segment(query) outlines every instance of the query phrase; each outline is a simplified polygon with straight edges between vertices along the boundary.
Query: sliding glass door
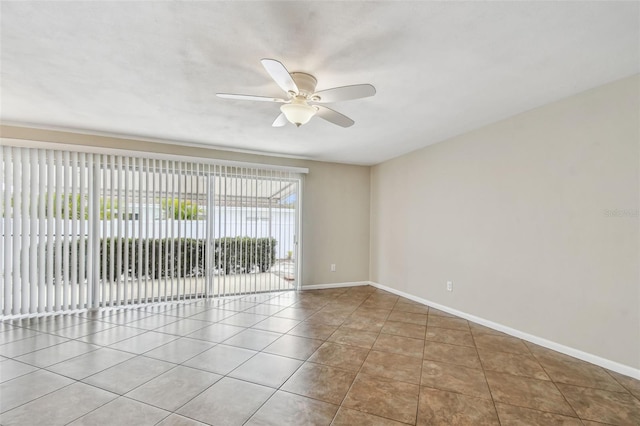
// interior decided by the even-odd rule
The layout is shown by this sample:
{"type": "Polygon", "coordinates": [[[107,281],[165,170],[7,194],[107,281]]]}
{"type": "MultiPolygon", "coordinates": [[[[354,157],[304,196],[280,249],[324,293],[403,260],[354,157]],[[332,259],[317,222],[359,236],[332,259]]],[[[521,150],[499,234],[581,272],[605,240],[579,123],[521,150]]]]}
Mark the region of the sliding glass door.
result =
{"type": "Polygon", "coordinates": [[[295,289],[297,285],[300,175],[289,171],[163,158],[150,158],[101,153],[90,153],[2,146],[0,150],[1,225],[3,254],[0,258],[0,304],[3,316],[51,312],[192,298],[295,289]]]}
{"type": "Polygon", "coordinates": [[[209,241],[212,260],[208,283],[209,293],[215,295],[230,295],[293,289],[297,288],[298,234],[298,213],[300,180],[298,176],[272,170],[262,171],[250,169],[223,166],[215,169],[210,178],[209,201],[209,241]]]}

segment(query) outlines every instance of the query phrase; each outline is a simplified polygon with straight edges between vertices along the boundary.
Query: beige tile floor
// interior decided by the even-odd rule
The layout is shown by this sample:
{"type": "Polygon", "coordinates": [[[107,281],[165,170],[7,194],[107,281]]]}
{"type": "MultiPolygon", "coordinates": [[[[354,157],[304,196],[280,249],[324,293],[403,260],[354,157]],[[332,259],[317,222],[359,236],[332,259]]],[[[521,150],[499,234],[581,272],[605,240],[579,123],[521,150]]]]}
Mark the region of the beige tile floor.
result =
{"type": "Polygon", "coordinates": [[[640,425],[640,382],[396,296],[369,286],[340,289],[262,294],[237,298],[215,299],[31,319],[0,322],[0,425],[243,425],[399,425],[404,424],[517,425],[640,425]]]}

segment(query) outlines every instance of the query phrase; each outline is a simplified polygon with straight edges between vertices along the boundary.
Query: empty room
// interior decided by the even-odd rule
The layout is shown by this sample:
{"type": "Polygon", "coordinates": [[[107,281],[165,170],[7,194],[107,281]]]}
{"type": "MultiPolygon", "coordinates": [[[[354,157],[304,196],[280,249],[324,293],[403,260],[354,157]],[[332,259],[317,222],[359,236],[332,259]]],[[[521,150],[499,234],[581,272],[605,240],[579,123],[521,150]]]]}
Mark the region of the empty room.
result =
{"type": "Polygon", "coordinates": [[[201,425],[640,425],[640,1],[182,1],[28,1],[0,1],[0,425],[196,426],[201,425]]]}

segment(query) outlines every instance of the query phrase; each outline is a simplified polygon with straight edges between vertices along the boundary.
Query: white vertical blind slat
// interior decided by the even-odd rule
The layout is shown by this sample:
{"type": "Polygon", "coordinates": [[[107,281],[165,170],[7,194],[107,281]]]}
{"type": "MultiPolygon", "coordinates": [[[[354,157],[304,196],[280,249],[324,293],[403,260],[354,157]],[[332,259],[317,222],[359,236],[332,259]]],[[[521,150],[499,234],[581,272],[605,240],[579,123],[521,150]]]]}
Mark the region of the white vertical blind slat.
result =
{"type": "MultiPolygon", "coordinates": [[[[30,169],[29,165],[30,161],[29,150],[22,150],[21,168],[20,203],[22,215],[20,232],[21,232],[20,256],[21,258],[21,279],[25,284],[29,282],[29,263],[30,235],[29,237],[31,219],[29,207],[30,193],[28,186],[30,182],[30,169]]],[[[24,314],[29,312],[29,298],[30,284],[22,286],[23,291],[21,295],[20,313],[24,314]]]]}
{"type": "Polygon", "coordinates": [[[216,229],[219,225],[214,218],[219,216],[215,216],[216,206],[216,197],[217,193],[216,178],[216,166],[207,166],[205,170],[209,169],[213,169],[212,174],[205,173],[204,187],[208,189],[206,196],[207,204],[207,213],[206,230],[204,234],[208,239],[206,246],[206,261],[205,274],[207,281],[208,296],[218,296],[219,294],[215,291],[214,282],[215,274],[219,274],[219,268],[216,257],[215,246],[214,247],[216,229]]]}
{"type": "Polygon", "coordinates": [[[78,279],[78,290],[79,304],[78,308],[83,308],[87,306],[85,277],[86,269],[86,237],[87,231],[86,227],[87,207],[86,203],[87,199],[87,171],[91,170],[86,167],[87,162],[86,153],[79,153],[79,189],[78,193],[80,209],[79,210],[79,228],[78,235],[79,241],[78,262],[79,266],[78,279]]]}
{"type": "MultiPolygon", "coordinates": [[[[206,275],[208,275],[208,265],[206,262],[202,262],[205,267],[205,271],[200,267],[201,263],[200,254],[202,243],[205,239],[201,238],[200,229],[200,224],[203,212],[203,207],[201,201],[202,200],[201,193],[202,188],[201,185],[201,180],[204,175],[204,165],[196,164],[196,199],[198,204],[197,219],[195,223],[195,230],[197,238],[197,244],[195,254],[195,263],[198,281],[204,281],[202,290],[205,297],[209,297],[209,289],[206,280],[203,280],[206,275]]],[[[197,292],[198,286],[197,281],[193,280],[197,283],[194,286],[197,292]]],[[[205,237],[208,234],[204,233],[205,237]]],[[[208,209],[209,205],[206,206],[208,209]]]]}
{"type": "MultiPolygon", "coordinates": [[[[224,232],[220,234],[220,238],[225,239],[228,234],[227,228],[228,228],[227,222],[229,217],[227,206],[228,182],[229,182],[228,173],[228,166],[224,166],[224,179],[222,179],[221,185],[223,185],[224,194],[224,198],[223,205],[226,207],[223,209],[224,215],[224,221],[222,222],[224,225],[224,232]]],[[[230,254],[228,249],[226,249],[226,243],[225,246],[222,250],[224,254],[223,270],[224,270],[222,291],[222,295],[226,295],[227,274],[226,272],[228,259],[227,258],[228,254],[230,254]]]]}
{"type": "Polygon", "coordinates": [[[36,150],[31,150],[28,157],[29,161],[30,173],[28,184],[29,188],[23,188],[29,195],[29,232],[28,236],[29,242],[29,299],[24,301],[23,306],[23,313],[37,312],[38,279],[37,260],[38,248],[39,242],[37,237],[38,233],[38,192],[32,189],[39,186],[38,159],[38,154],[36,150]]]}
{"type": "Polygon", "coordinates": [[[46,204],[47,204],[46,213],[47,230],[46,239],[46,263],[47,267],[46,274],[47,285],[46,298],[46,311],[55,311],[54,286],[55,273],[54,264],[54,251],[55,229],[54,201],[55,169],[54,153],[50,150],[46,150],[47,170],[47,189],[45,190],[46,204]]]}
{"type": "Polygon", "coordinates": [[[155,211],[156,201],[156,178],[157,160],[154,159],[150,161],[152,166],[151,183],[152,187],[151,192],[152,195],[151,200],[152,206],[150,220],[153,220],[152,231],[151,235],[153,243],[151,246],[151,258],[155,260],[151,263],[151,272],[152,282],[150,294],[151,300],[154,300],[155,295],[156,283],[158,283],[157,287],[160,287],[159,280],[156,280],[156,268],[157,262],[155,261],[156,257],[157,238],[156,229],[156,215],[155,211]]]}
{"type": "Polygon", "coordinates": [[[176,255],[175,238],[176,231],[175,226],[175,213],[174,209],[175,189],[175,161],[171,161],[171,167],[170,172],[168,175],[170,179],[171,185],[171,192],[170,197],[168,201],[172,206],[172,210],[170,216],[171,225],[170,229],[171,229],[170,237],[171,241],[170,248],[170,286],[171,294],[175,294],[175,264],[174,260],[176,255]]]}
{"type": "MultiPolygon", "coordinates": [[[[283,219],[288,223],[289,218],[288,211],[283,211],[282,197],[284,193],[280,192],[279,201],[280,222],[283,223],[283,219]]],[[[288,226],[280,227],[283,231],[283,235],[284,241],[290,241],[290,230],[288,226]]],[[[286,247],[282,247],[279,251],[283,254],[286,254],[286,250],[282,250],[286,247]]],[[[284,277],[286,273],[284,270],[282,273],[283,275],[281,279],[281,288],[282,286],[282,282],[284,277]]],[[[281,187],[283,186],[282,183],[284,176],[280,176],[281,187]]],[[[285,181],[285,187],[289,184],[285,181]]],[[[282,258],[282,255],[278,256],[282,258]]],[[[283,173],[278,173],[281,175],[283,173]]]]}
{"type": "Polygon", "coordinates": [[[131,171],[130,166],[129,157],[124,157],[123,168],[123,175],[124,185],[122,210],[124,211],[123,216],[119,215],[119,219],[123,228],[123,239],[122,243],[123,247],[123,276],[124,274],[122,289],[122,293],[118,300],[119,305],[127,304],[129,300],[130,290],[130,276],[129,272],[130,262],[130,246],[129,242],[130,216],[129,217],[130,181],[131,171]]]}
{"type": "Polygon", "coordinates": [[[54,236],[55,250],[54,254],[55,268],[55,276],[54,287],[55,291],[54,310],[63,310],[62,299],[62,292],[64,291],[62,250],[63,246],[62,241],[64,235],[63,228],[63,212],[62,207],[63,203],[62,198],[64,193],[63,182],[63,177],[64,171],[62,159],[62,153],[59,151],[55,151],[55,191],[53,195],[55,212],[53,213],[55,218],[55,231],[54,236]]]}
{"type": "Polygon", "coordinates": [[[142,164],[146,164],[144,176],[144,208],[141,208],[141,213],[143,214],[141,223],[145,223],[144,236],[145,234],[144,244],[145,248],[144,253],[144,302],[148,304],[148,277],[150,272],[149,267],[149,253],[150,227],[151,219],[149,216],[149,199],[150,201],[149,192],[150,194],[149,180],[150,172],[149,167],[150,159],[143,159],[142,164]]]}
{"type": "MultiPolygon", "coordinates": [[[[273,185],[274,181],[274,172],[272,169],[269,173],[269,190],[267,195],[269,200],[269,226],[268,243],[269,263],[270,261],[270,257],[273,249],[272,245],[273,229],[273,209],[272,204],[273,202],[271,194],[275,193],[273,185]]],[[[274,287],[274,278],[273,274],[269,274],[269,287],[274,287]]]]}
{"type": "Polygon", "coordinates": [[[78,249],[77,245],[79,241],[77,237],[78,231],[78,214],[79,210],[78,201],[78,169],[77,165],[78,159],[78,155],[76,151],[71,154],[71,162],[70,166],[71,180],[71,238],[70,242],[71,246],[70,266],[71,270],[70,288],[70,309],[76,309],[79,307],[78,292],[78,271],[79,267],[78,262],[78,249]]]}
{"type": "Polygon", "coordinates": [[[20,314],[20,298],[21,294],[20,283],[20,263],[21,259],[20,252],[20,233],[22,216],[20,210],[20,195],[17,190],[22,186],[21,172],[20,150],[13,148],[11,153],[13,158],[13,166],[12,175],[13,185],[11,188],[11,203],[13,207],[13,223],[11,235],[13,240],[13,245],[12,249],[13,254],[12,281],[13,285],[12,298],[13,303],[11,309],[11,313],[15,315],[20,314]]]}
{"type": "MultiPolygon", "coordinates": [[[[170,233],[169,226],[173,224],[168,214],[164,210],[161,214],[166,216],[166,220],[163,221],[165,225],[165,231],[163,240],[164,242],[163,246],[164,250],[163,266],[164,270],[162,271],[164,279],[164,291],[162,295],[163,302],[167,300],[169,281],[169,263],[168,261],[170,252],[169,251],[169,244],[171,232],[170,233]]],[[[169,193],[169,180],[166,172],[167,172],[170,162],[167,160],[164,167],[161,172],[161,178],[164,184],[165,190],[165,197],[164,195],[165,205],[168,201],[169,193]]]]}
{"type": "Polygon", "coordinates": [[[194,283],[198,277],[194,277],[194,268],[198,263],[194,264],[196,253],[193,252],[197,247],[194,243],[194,236],[196,239],[199,237],[196,231],[197,225],[199,219],[197,191],[194,187],[194,177],[197,179],[198,170],[197,165],[194,169],[193,164],[189,169],[189,173],[185,176],[185,180],[188,182],[188,186],[185,190],[185,194],[192,194],[189,198],[192,202],[191,206],[192,214],[195,214],[195,220],[189,220],[188,225],[189,229],[188,233],[189,237],[188,242],[188,251],[189,255],[186,257],[188,260],[188,275],[185,281],[188,285],[185,289],[185,293],[190,299],[197,291],[197,284],[194,290],[194,283]],[[194,193],[196,194],[194,199],[194,193]]]}
{"type": "Polygon", "coordinates": [[[210,250],[210,262],[212,262],[212,269],[207,272],[212,275],[210,283],[212,290],[214,291],[213,296],[218,298],[221,294],[221,290],[224,277],[222,272],[223,252],[220,246],[222,231],[222,226],[223,220],[222,213],[218,208],[222,195],[221,181],[222,179],[222,166],[218,165],[212,165],[213,170],[210,184],[213,188],[212,195],[208,207],[211,211],[209,217],[212,226],[208,234],[211,239],[207,245],[210,250]]]}
{"type": "MultiPolygon", "coordinates": [[[[194,247],[193,241],[194,233],[194,224],[193,215],[195,206],[193,198],[194,191],[193,184],[193,177],[196,171],[186,163],[183,163],[184,171],[183,179],[185,183],[183,192],[184,194],[185,202],[189,211],[189,220],[183,221],[184,229],[183,233],[185,240],[185,245],[183,249],[183,255],[185,272],[184,279],[184,285],[183,290],[185,299],[191,299],[193,292],[193,273],[194,267],[193,263],[194,257],[193,251],[194,247]]],[[[197,212],[195,212],[196,218],[197,221],[197,212]]]]}
{"type": "Polygon", "coordinates": [[[103,190],[102,201],[102,216],[103,230],[101,235],[102,243],[102,250],[101,254],[102,264],[101,296],[99,299],[102,306],[107,306],[110,304],[111,292],[111,284],[113,280],[115,257],[114,258],[115,247],[113,235],[117,235],[115,224],[115,206],[114,202],[115,190],[115,175],[114,171],[115,163],[115,158],[113,155],[109,158],[104,154],[101,159],[101,180],[105,189],[108,185],[108,193],[103,190]],[[112,260],[107,264],[108,258],[112,260]],[[111,163],[111,167],[107,166],[111,163]]]}
{"type": "MultiPolygon", "coordinates": [[[[236,236],[241,238],[244,235],[243,230],[243,220],[242,220],[244,208],[244,197],[243,199],[244,191],[244,180],[237,177],[236,181],[237,192],[236,193],[237,202],[236,213],[236,236]]],[[[244,250],[242,246],[242,241],[240,238],[240,245],[236,244],[236,248],[239,252],[236,258],[242,269],[243,266],[242,258],[244,254],[244,250]]],[[[240,282],[241,293],[246,295],[247,291],[246,285],[247,280],[242,279],[240,282]]],[[[244,168],[240,168],[235,172],[238,177],[244,175],[244,168]]],[[[237,282],[237,277],[235,277],[237,282]]]]}
{"type": "Polygon", "coordinates": [[[107,171],[107,164],[109,164],[109,156],[104,155],[97,155],[97,161],[101,164],[97,164],[98,170],[97,178],[102,190],[99,197],[100,209],[98,213],[102,224],[99,236],[98,246],[98,250],[100,254],[99,278],[100,288],[100,297],[97,299],[100,306],[107,306],[107,288],[110,270],[110,266],[107,263],[107,259],[113,259],[111,250],[114,246],[110,244],[111,238],[111,234],[114,230],[110,208],[113,204],[113,188],[112,177],[107,171]]]}
{"type": "Polygon", "coordinates": [[[142,210],[142,191],[146,189],[143,186],[144,181],[143,176],[142,159],[135,159],[136,164],[137,178],[138,183],[137,186],[137,209],[134,210],[137,228],[137,240],[134,240],[137,244],[136,279],[136,286],[137,290],[136,303],[142,303],[142,298],[141,279],[143,272],[143,265],[142,261],[143,257],[142,249],[143,233],[143,223],[141,218],[142,210]]]}
{"type": "Polygon", "coordinates": [[[42,240],[42,236],[46,236],[47,233],[46,210],[47,164],[46,163],[46,152],[42,149],[37,149],[38,163],[38,175],[39,175],[37,196],[38,210],[38,247],[37,262],[38,276],[37,280],[38,284],[37,309],[38,313],[44,312],[46,308],[46,274],[45,270],[46,252],[46,241],[42,240]]]}
{"type": "MultiPolygon", "coordinates": [[[[261,218],[258,212],[259,204],[259,188],[258,184],[257,171],[256,169],[252,169],[253,178],[252,182],[253,188],[253,193],[257,195],[254,198],[254,207],[253,216],[255,217],[254,234],[256,238],[260,238],[259,227],[261,222],[261,218]]],[[[253,279],[254,283],[254,292],[257,292],[258,286],[258,273],[262,272],[261,270],[260,263],[258,257],[258,244],[256,244],[254,251],[254,257],[256,260],[258,265],[258,269],[256,274],[253,279]]]]}
{"type": "Polygon", "coordinates": [[[12,314],[20,314],[20,300],[21,296],[20,275],[20,267],[21,257],[20,253],[21,233],[21,222],[22,218],[21,209],[21,202],[20,193],[16,190],[22,186],[21,173],[21,164],[20,151],[15,148],[12,150],[13,162],[13,183],[12,192],[13,214],[13,230],[12,228],[13,245],[12,249],[14,254],[13,259],[13,299],[12,314]]]}
{"type": "Polygon", "coordinates": [[[13,156],[9,147],[0,147],[3,153],[3,186],[4,190],[3,205],[3,223],[4,227],[3,240],[4,257],[3,292],[4,297],[3,304],[3,315],[10,315],[12,306],[12,280],[13,262],[12,257],[13,253],[12,246],[12,242],[14,230],[13,225],[14,222],[13,217],[12,198],[13,188],[13,176],[12,172],[13,166],[13,156]]]}
{"type": "Polygon", "coordinates": [[[86,181],[86,186],[80,185],[87,188],[86,198],[87,206],[86,216],[88,220],[86,244],[86,271],[81,275],[83,283],[86,275],[86,284],[81,286],[81,293],[86,290],[86,299],[87,308],[91,309],[96,307],[94,295],[94,289],[98,282],[97,278],[98,274],[94,269],[96,254],[96,233],[99,223],[96,219],[97,216],[96,209],[99,213],[99,199],[98,195],[93,189],[95,184],[96,176],[100,171],[98,162],[94,170],[94,158],[99,161],[98,155],[89,154],[85,156],[87,160],[86,181]]]}
{"type": "Polygon", "coordinates": [[[234,166],[232,171],[234,176],[232,180],[233,184],[232,190],[233,192],[234,208],[233,212],[234,216],[234,224],[233,231],[235,236],[233,248],[234,252],[233,261],[234,259],[234,264],[232,264],[232,270],[234,274],[233,281],[237,285],[240,294],[244,294],[243,284],[242,282],[238,285],[237,274],[237,264],[239,257],[239,249],[238,238],[239,232],[238,228],[239,222],[239,208],[238,203],[240,191],[239,184],[239,180],[237,177],[238,173],[238,169],[234,166]]]}
{"type": "Polygon", "coordinates": [[[69,256],[70,251],[69,236],[70,231],[69,222],[71,212],[69,211],[70,179],[70,172],[69,168],[70,162],[70,156],[68,151],[63,151],[63,171],[62,175],[63,179],[63,189],[59,199],[60,204],[62,204],[62,232],[63,244],[62,253],[63,275],[61,288],[62,296],[62,310],[69,310],[70,271],[69,256]]]}
{"type": "Polygon", "coordinates": [[[177,164],[177,169],[174,174],[177,178],[177,196],[174,200],[174,205],[177,210],[174,214],[174,219],[177,223],[177,249],[175,255],[176,255],[177,263],[176,289],[174,293],[179,300],[184,297],[181,290],[184,281],[182,276],[184,272],[182,267],[183,263],[182,251],[182,219],[182,207],[182,162],[178,161],[177,164]]]}
{"type": "Polygon", "coordinates": [[[112,297],[112,305],[119,305],[121,298],[121,291],[123,263],[123,252],[122,235],[123,235],[121,214],[124,202],[122,193],[124,168],[122,156],[117,156],[118,169],[117,178],[117,214],[115,218],[116,227],[117,231],[115,235],[116,239],[116,260],[117,258],[115,277],[115,301],[112,297]]]}

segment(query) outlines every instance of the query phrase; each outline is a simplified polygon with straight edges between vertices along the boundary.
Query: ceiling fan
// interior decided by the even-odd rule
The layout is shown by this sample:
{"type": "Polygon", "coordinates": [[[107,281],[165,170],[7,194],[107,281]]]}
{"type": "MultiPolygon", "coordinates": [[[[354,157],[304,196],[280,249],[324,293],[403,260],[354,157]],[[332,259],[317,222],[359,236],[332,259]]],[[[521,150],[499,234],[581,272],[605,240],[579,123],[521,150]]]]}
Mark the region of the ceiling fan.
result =
{"type": "Polygon", "coordinates": [[[263,66],[276,83],[287,93],[287,99],[260,96],[220,93],[216,96],[227,99],[259,101],[282,103],[280,108],[281,113],[272,124],[273,127],[281,127],[290,122],[299,127],[307,122],[315,115],[334,124],[344,127],[349,127],[355,123],[352,119],[334,110],[319,104],[363,98],[372,96],[377,92],[371,84],[364,84],[345,86],[322,90],[315,92],[317,82],[316,78],[308,73],[298,72],[290,73],[282,63],[273,59],[261,59],[263,66]]]}

